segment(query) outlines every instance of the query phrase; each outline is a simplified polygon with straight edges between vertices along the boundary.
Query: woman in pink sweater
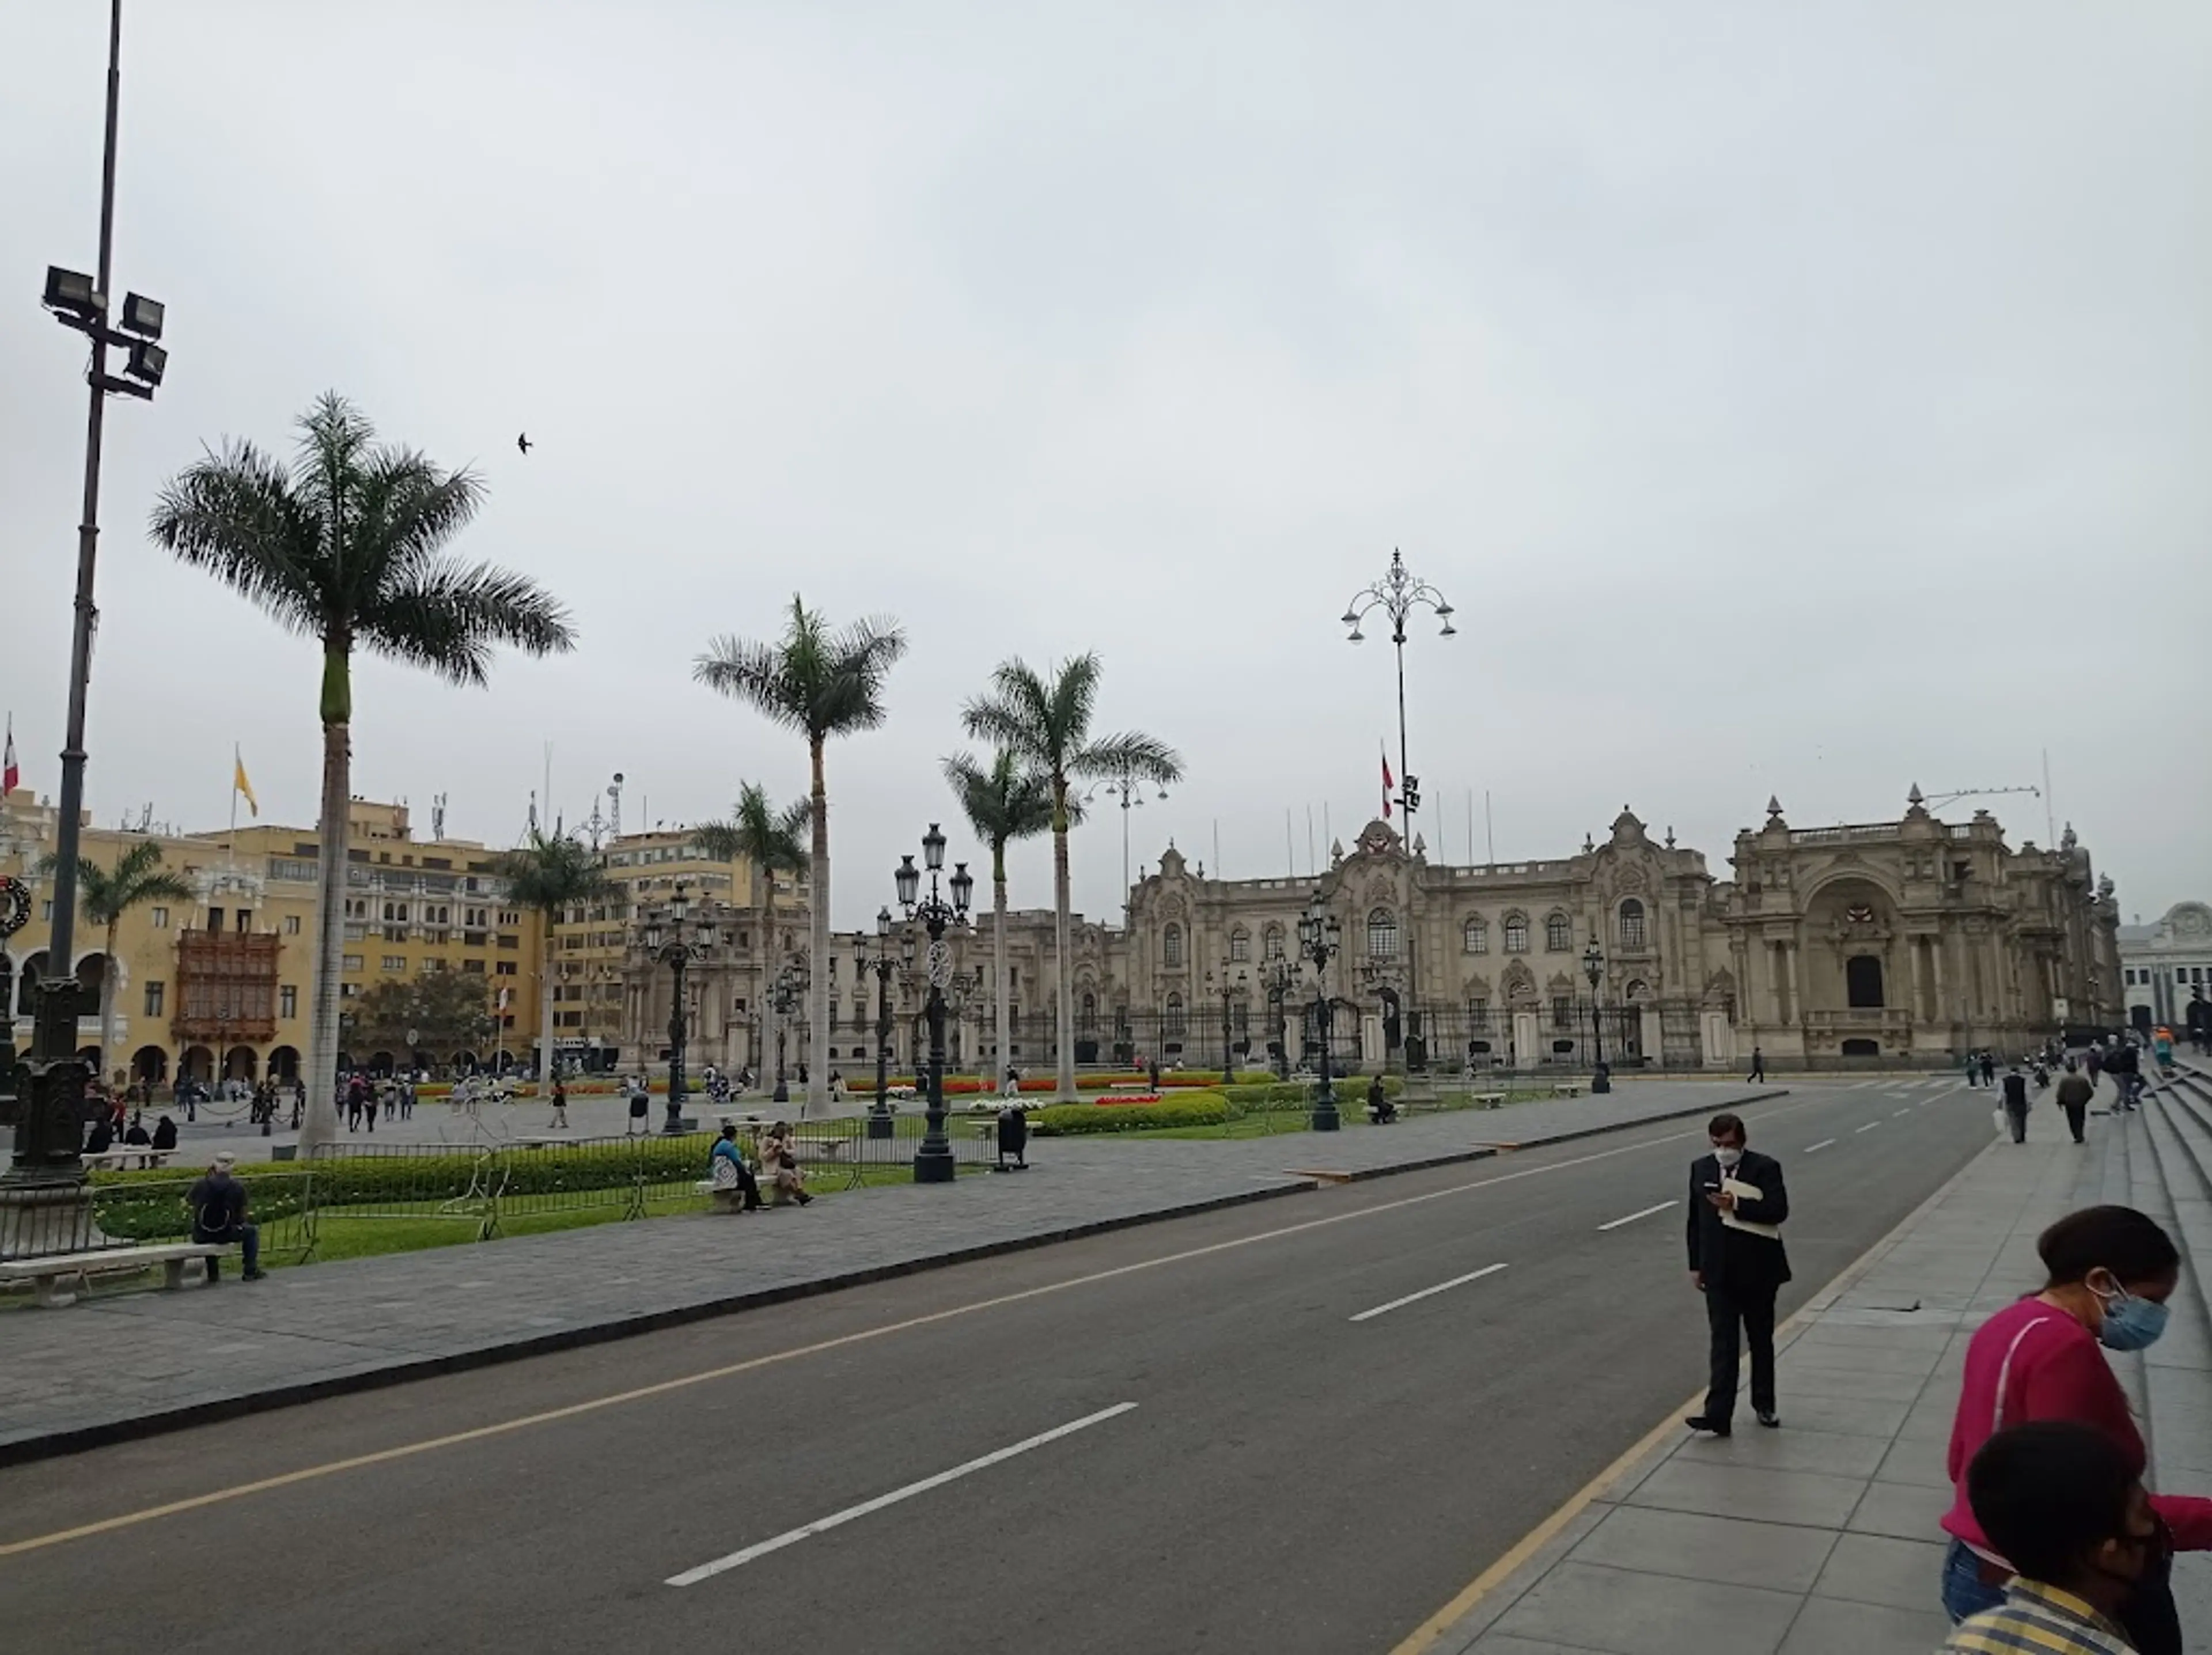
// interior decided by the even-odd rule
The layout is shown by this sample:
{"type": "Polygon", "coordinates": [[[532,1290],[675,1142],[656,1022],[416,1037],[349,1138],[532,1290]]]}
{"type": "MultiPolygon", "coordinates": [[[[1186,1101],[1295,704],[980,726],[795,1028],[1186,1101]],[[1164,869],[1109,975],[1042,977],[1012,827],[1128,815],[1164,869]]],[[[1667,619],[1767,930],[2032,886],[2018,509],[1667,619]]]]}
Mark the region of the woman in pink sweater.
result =
{"type": "MultiPolygon", "coordinates": [[[[1982,1444],[1997,1430],[2037,1420],[2067,1420],[2095,1427],[2116,1442],[2140,1477],[2147,1462],[2143,1442],[2103,1350],[2140,1351],[2164,1331],[2167,1299],[2177,1287],[2180,1257],[2171,1238],[2156,1222],[2133,1208],[2103,1205],[2072,1214],[2045,1230],[2037,1245],[2049,1277],[2045,1289],[1996,1314],[1976,1332],[1969,1345],[1947,1464],[1956,1497],[1942,1524],[1951,1536],[1942,1580],[1943,1603],[1954,1622],[1999,1603],[2014,1571],[1993,1549],[1975,1519],[1965,1491],[1967,1468],[1982,1444]]],[[[2183,1648],[2168,1577],[2170,1559],[2164,1548],[2138,1587],[2124,1622],[2139,1655],[2180,1655],[2183,1648]]],[[[2152,1499],[2166,1548],[2212,1550],[2212,1500],[2161,1494],[2152,1499]]]]}

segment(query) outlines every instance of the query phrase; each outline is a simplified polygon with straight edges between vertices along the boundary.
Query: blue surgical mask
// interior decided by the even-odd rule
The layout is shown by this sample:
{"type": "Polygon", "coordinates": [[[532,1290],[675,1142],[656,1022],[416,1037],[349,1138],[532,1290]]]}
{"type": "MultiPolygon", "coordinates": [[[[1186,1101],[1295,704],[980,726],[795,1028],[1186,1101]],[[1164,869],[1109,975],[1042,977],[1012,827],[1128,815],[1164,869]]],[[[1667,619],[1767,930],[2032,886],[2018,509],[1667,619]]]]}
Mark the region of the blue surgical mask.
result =
{"type": "Polygon", "coordinates": [[[2166,1329],[2169,1308],[2163,1303],[2118,1291],[2109,1299],[2100,1294],[2103,1314],[2097,1336],[2105,1348],[2121,1352],[2140,1351],[2156,1342],[2166,1329]]]}
{"type": "Polygon", "coordinates": [[[1732,1169],[1740,1164],[1744,1151],[1737,1147],[1723,1147],[1716,1149],[1715,1157],[1720,1166],[1724,1169],[1732,1169]]]}

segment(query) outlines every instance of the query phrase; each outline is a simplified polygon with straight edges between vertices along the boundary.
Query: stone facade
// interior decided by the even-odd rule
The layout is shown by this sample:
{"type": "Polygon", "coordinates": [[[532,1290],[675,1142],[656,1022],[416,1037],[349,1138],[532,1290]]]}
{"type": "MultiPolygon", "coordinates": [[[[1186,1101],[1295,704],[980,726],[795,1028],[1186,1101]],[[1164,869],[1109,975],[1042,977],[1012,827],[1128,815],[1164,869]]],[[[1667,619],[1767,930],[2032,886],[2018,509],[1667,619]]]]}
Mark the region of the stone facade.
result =
{"type": "Polygon", "coordinates": [[[2117,934],[2127,1020],[2143,1031],[2162,1025],[2176,1031],[2212,1031],[2212,906],[2198,901],[2176,904],[2155,924],[2122,926],[2117,934]]]}
{"type": "MultiPolygon", "coordinates": [[[[2056,850],[2008,847],[1994,818],[1945,824],[1926,811],[1915,790],[1901,818],[1880,824],[1794,829],[1771,800],[1764,826],[1736,836],[1729,879],[1716,879],[1702,853],[1653,837],[1626,806],[1603,841],[1556,860],[1460,867],[1431,861],[1424,841],[1371,821],[1317,879],[1212,879],[1171,844],[1130,893],[1125,928],[1074,919],[1070,962],[1079,1063],[1295,1063],[1315,1055],[1325,1015],[1333,1060],[1343,1067],[1588,1064],[1692,1069],[1735,1065],[1758,1046],[1771,1062],[1944,1057],[1975,1046],[2022,1049],[2058,1028],[2117,1025],[2122,1007],[2112,894],[2069,831],[2056,850]],[[1316,896],[1338,924],[1343,948],[1321,979],[1298,951],[1298,921],[1316,896]]],[[[695,970],[703,1033],[720,1063],[758,1063],[773,1042],[761,995],[779,962],[734,949],[695,970]]],[[[1059,976],[1048,910],[1010,914],[1007,946],[1016,1066],[1042,1072],[1054,1062],[1053,998],[1059,976]]],[[[953,938],[957,983],[948,1043],[956,1067],[994,1071],[988,914],[953,938]]],[[[856,1003],[850,939],[839,938],[833,960],[833,1060],[852,1080],[873,1063],[875,987],[856,1003]]],[[[629,954],[636,1014],[625,1022],[624,1062],[656,1062],[665,1050],[666,973],[639,940],[629,954]]],[[[902,972],[890,982],[892,1065],[908,1068],[923,1046],[920,983],[902,972]]],[[[740,910],[731,909],[720,928],[751,934],[740,910]]]]}

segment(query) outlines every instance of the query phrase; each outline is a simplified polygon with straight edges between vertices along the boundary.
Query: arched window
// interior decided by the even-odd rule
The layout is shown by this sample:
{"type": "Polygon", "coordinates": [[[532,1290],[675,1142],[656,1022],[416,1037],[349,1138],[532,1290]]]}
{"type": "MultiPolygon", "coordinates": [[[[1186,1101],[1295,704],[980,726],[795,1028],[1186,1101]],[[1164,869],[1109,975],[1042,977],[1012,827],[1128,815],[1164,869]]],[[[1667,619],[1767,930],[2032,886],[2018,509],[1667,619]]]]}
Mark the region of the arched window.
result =
{"type": "Polygon", "coordinates": [[[1462,929],[1463,952],[1468,954],[1480,954],[1487,952],[1487,925],[1480,917],[1470,917],[1464,922],[1462,929]]]}
{"type": "Polygon", "coordinates": [[[1367,921],[1367,951],[1370,959],[1384,960],[1396,958],[1398,952],[1398,927],[1395,914],[1386,908],[1376,908],[1370,911],[1367,921]]]}
{"type": "Polygon", "coordinates": [[[1086,1033],[1094,1032],[1097,1023],[1097,995],[1093,992],[1086,991],[1081,995],[1079,1019],[1079,1029],[1086,1033]]]}
{"type": "Polygon", "coordinates": [[[1504,951],[1510,953],[1523,953],[1528,951],[1528,922],[1524,916],[1515,914],[1508,916],[1504,923],[1504,951]]]}
{"type": "Polygon", "coordinates": [[[1265,959],[1270,961],[1279,960],[1285,957],[1285,930],[1279,924],[1269,924],[1263,934],[1263,951],[1265,959]]]}
{"type": "Polygon", "coordinates": [[[40,993],[40,979],[46,969],[47,954],[42,950],[30,955],[23,963],[17,982],[16,1013],[20,1016],[35,1015],[40,993]]]}
{"type": "Polygon", "coordinates": [[[1170,993],[1166,1001],[1164,1033],[1170,1038],[1181,1038],[1185,1033],[1185,1008],[1182,996],[1178,993],[1170,993]]]}
{"type": "Polygon", "coordinates": [[[1163,937],[1163,964],[1169,969],[1181,968],[1183,963],[1183,937],[1182,929],[1178,924],[1170,923],[1165,928],[1163,937]]]}
{"type": "Polygon", "coordinates": [[[1249,961],[1250,940],[1249,932],[1240,927],[1232,932],[1230,939],[1229,957],[1231,963],[1244,963],[1249,961]]]}
{"type": "Polygon", "coordinates": [[[1572,946],[1571,928],[1568,918],[1563,914],[1555,913],[1547,917],[1546,927],[1547,952],[1561,952],[1571,951],[1572,946]]]}
{"type": "Polygon", "coordinates": [[[1645,910],[1639,898],[1629,897],[1620,904],[1619,912],[1620,946],[1625,951],[1641,950],[1646,946],[1645,910]]]}

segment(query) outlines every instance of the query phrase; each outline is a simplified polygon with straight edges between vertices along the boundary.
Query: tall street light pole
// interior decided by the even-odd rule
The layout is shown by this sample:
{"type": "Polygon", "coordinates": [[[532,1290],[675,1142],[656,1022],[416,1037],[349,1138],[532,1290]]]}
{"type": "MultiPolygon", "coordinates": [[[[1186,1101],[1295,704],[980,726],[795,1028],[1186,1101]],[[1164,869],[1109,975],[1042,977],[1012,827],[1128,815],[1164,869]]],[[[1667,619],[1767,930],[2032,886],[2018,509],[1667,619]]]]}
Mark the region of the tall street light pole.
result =
{"type": "MultiPolygon", "coordinates": [[[[1403,653],[1408,622],[1419,609],[1430,610],[1441,623],[1440,636],[1456,636],[1451,619],[1455,609],[1437,587],[1414,575],[1404,564],[1401,552],[1394,548],[1390,566],[1382,578],[1353,594],[1341,619],[1350,628],[1348,641],[1356,643],[1365,639],[1359,623],[1378,609],[1389,619],[1395,657],[1397,720],[1401,749],[1398,802],[1401,811],[1401,837],[1409,845],[1413,837],[1413,818],[1420,803],[1418,779],[1410,770],[1407,723],[1403,653]]],[[[1422,1056],[1425,1064],[1425,1041],[1420,1031],[1417,980],[1419,930],[1409,910],[1407,995],[1409,1022],[1407,1037],[1423,1037],[1422,1056]]]]}
{"type": "Polygon", "coordinates": [[[1315,965],[1318,994],[1320,1083],[1310,1123],[1312,1131],[1336,1131],[1341,1123],[1332,1085],[1329,1041],[1333,1012],[1327,986],[1327,969],[1329,959],[1341,950],[1340,926],[1335,916],[1328,911],[1320,891],[1316,888],[1299,923],[1300,951],[1315,965]]]}
{"type": "Polygon", "coordinates": [[[872,1139],[888,1139],[895,1136],[895,1124],[889,1110],[887,1071],[890,1025],[887,984],[897,964],[891,952],[892,916],[888,907],[881,909],[877,918],[877,944],[872,958],[868,954],[866,934],[855,934],[856,964],[860,973],[872,970],[878,981],[878,1011],[876,1028],[876,1082],[874,1104],[867,1119],[866,1135],[872,1139]]]}
{"type": "Polygon", "coordinates": [[[84,748],[90,653],[98,616],[94,596],[105,399],[118,392],[149,400],[166,373],[167,352],[159,345],[165,307],[133,292],[123,301],[119,329],[109,326],[118,109],[122,0],[112,0],[96,275],[49,267],[43,302],[58,322],[86,335],[90,343],[87,432],[64,745],[62,751],[50,935],[33,1035],[28,1095],[19,1102],[11,1164],[4,1181],[19,1184],[78,1183],[87,1068],[77,1056],[80,995],[72,965],[86,751],[84,748]],[[107,373],[110,348],[128,351],[123,379],[107,373]]]}
{"type": "MultiPolygon", "coordinates": [[[[1129,812],[1133,808],[1141,808],[1146,802],[1142,795],[1144,783],[1127,774],[1096,785],[1083,796],[1085,805],[1100,791],[1117,799],[1121,815],[1123,863],[1122,901],[1125,932],[1129,923],[1130,860],[1130,834],[1129,812]]],[[[1157,799],[1165,800],[1169,795],[1164,786],[1157,789],[1157,799]]]]}
{"type": "Polygon", "coordinates": [[[909,924],[919,922],[929,938],[926,958],[928,987],[927,1007],[930,1046],[925,1138],[914,1160],[914,1181],[927,1183],[951,1182],[957,1172],[953,1153],[945,1130],[946,1117],[944,1093],[945,991],[952,983],[951,948],[944,940],[947,929],[964,923],[975,884],[964,862],[957,863],[949,882],[951,901],[946,901],[939,888],[946,842],[939,824],[933,822],[921,843],[931,885],[927,897],[919,896],[921,869],[915,867],[912,854],[904,855],[894,875],[897,898],[909,924]]]}

